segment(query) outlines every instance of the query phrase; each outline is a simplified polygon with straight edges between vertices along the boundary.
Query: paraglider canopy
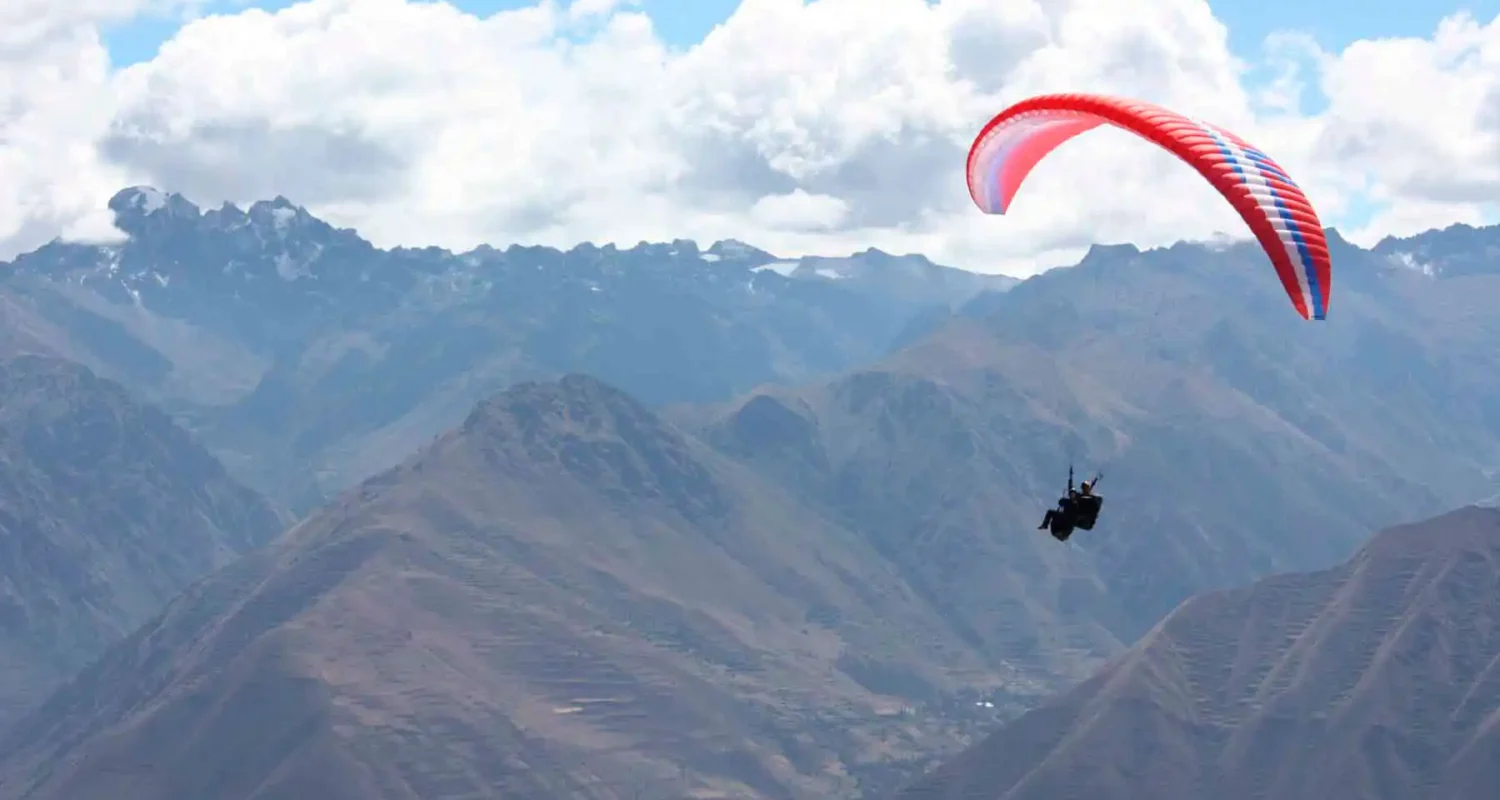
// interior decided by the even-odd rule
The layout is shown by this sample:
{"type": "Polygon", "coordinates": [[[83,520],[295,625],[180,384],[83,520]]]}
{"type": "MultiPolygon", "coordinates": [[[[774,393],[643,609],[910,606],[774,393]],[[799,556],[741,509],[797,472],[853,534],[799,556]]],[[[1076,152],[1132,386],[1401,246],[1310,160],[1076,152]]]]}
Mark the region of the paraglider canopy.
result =
{"type": "Polygon", "coordinates": [[[1285,171],[1263,152],[1227,130],[1142,101],[1092,94],[1055,94],[1032,97],[1012,105],[993,118],[974,139],[967,161],[967,183],[972,200],[987,214],[1004,214],[1031,168],[1056,147],[1083,132],[1107,124],[1135,134],[1167,150],[1197,170],[1238,212],[1264,249],[1296,311],[1306,319],[1325,320],[1331,292],[1331,262],[1322,224],[1308,199],[1285,171]]]}

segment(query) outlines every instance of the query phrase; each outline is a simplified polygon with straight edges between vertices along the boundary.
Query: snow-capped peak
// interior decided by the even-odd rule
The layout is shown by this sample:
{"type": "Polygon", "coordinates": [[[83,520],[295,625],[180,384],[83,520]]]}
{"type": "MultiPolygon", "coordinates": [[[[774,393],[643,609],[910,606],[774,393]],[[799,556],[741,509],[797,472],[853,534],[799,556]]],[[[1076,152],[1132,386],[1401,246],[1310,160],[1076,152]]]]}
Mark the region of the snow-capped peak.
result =
{"type": "Polygon", "coordinates": [[[127,209],[149,216],[167,205],[168,195],[164,192],[153,187],[143,185],[130,187],[118,192],[111,202],[110,207],[118,212],[127,209]]]}
{"type": "Polygon", "coordinates": [[[134,234],[146,220],[154,221],[169,218],[197,218],[201,210],[179,194],[166,192],[149,186],[134,186],[119,191],[110,200],[107,207],[114,212],[117,224],[128,233],[134,234]]]}

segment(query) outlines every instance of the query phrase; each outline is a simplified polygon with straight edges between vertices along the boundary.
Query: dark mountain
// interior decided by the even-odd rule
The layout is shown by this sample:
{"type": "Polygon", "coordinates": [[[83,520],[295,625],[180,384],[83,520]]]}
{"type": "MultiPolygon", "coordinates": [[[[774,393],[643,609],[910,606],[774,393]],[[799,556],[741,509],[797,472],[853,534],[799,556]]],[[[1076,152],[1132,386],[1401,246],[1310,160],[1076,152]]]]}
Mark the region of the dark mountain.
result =
{"type": "Polygon", "coordinates": [[[1276,572],[1324,567],[1346,558],[1371,530],[1494,495],[1500,455],[1500,334],[1500,274],[1423,274],[1338,240],[1334,312],[1328,322],[1307,323],[1293,313],[1259,250],[1242,245],[1215,252],[1189,245],[1142,253],[1132,248],[1098,248],[1077,267],[1057,270],[976,302],[934,334],[874,366],[802,389],[767,389],[717,412],[683,409],[678,419],[717,447],[863,534],[917,591],[987,655],[1051,676],[1079,676],[1138,637],[1187,595],[1243,583],[1276,572]],[[1062,546],[1033,530],[1042,512],[1061,493],[1070,459],[1081,471],[1104,469],[1102,526],[1062,546]]]}
{"type": "Polygon", "coordinates": [[[109,203],[130,241],[109,247],[54,243],[0,267],[6,286],[56,329],[52,346],[182,418],[239,476],[302,509],[389,465],[461,419],[477,400],[518,380],[578,371],[598,376],[651,403],[720,401],[768,381],[803,381],[882,356],[912,316],[956,306],[987,289],[1006,288],[1015,281],[937,266],[919,256],[893,256],[872,250],[843,259],[784,260],[739,242],[724,241],[702,250],[691,240],[620,248],[583,244],[565,252],[545,247],[480,248],[460,255],[436,248],[380,250],[349,230],[331,227],[284,198],[203,211],[181,196],[141,187],[121,191],[109,203]]]}
{"type": "Polygon", "coordinates": [[[160,412],[134,404],[119,386],[73,364],[42,356],[26,355],[0,360],[0,727],[39,703],[64,679],[157,612],[180,590],[239,554],[264,543],[282,528],[284,521],[260,496],[228,479],[219,463],[160,412]]]}
{"type": "MultiPolygon", "coordinates": [[[[372,478],[276,541],[199,584],[62,690],[0,745],[0,795],[15,798],[357,798],[363,800],[481,796],[620,798],[673,795],[783,798],[853,796],[862,778],[937,748],[951,752],[965,730],[960,715],[923,716],[910,698],[956,697],[959,687],[1019,687],[1003,666],[987,665],[882,563],[865,540],[804,509],[779,490],[672,428],[625,395],[590,378],[568,377],[557,383],[523,384],[482,405],[458,428],[393,470],[372,478]]],[[[968,726],[984,721],[968,700],[968,726]]]]}
{"type": "Polygon", "coordinates": [[[1500,272],[1500,234],[1494,226],[1478,228],[1460,223],[1441,230],[1432,230],[1408,238],[1386,237],[1374,247],[1374,252],[1385,258],[1392,264],[1425,274],[1452,277],[1468,275],[1494,275],[1500,272]]]}
{"type": "Polygon", "coordinates": [[[1194,798],[1312,800],[1334,797],[1376,800],[1424,800],[1500,797],[1500,630],[1500,510],[1470,507],[1431,520],[1383,531],[1345,565],[1321,572],[1275,576],[1244,589],[1200,595],[1184,603],[1131,650],[1080,686],[1028,713],[899,795],[902,799],[1042,800],[1065,797],[1173,800],[1194,798]]]}

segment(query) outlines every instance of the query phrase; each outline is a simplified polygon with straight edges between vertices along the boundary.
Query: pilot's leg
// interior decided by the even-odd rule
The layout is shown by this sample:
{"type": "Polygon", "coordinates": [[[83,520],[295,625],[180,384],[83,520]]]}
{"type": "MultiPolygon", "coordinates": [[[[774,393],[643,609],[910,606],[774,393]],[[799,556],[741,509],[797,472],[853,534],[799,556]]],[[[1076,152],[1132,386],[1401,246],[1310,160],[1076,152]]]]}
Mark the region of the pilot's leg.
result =
{"type": "Polygon", "coordinates": [[[1043,520],[1038,527],[1038,530],[1044,530],[1049,528],[1057,512],[1055,509],[1049,509],[1044,516],[1043,520]]]}

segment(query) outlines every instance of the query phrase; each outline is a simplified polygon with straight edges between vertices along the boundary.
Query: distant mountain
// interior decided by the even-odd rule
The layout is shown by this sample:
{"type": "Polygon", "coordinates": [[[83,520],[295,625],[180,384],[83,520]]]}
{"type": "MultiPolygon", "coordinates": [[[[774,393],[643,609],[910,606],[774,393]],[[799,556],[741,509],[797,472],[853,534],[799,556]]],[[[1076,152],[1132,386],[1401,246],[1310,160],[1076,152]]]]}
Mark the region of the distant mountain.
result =
{"type": "Polygon", "coordinates": [[[1275,576],[1248,588],[1199,596],[1183,604],[1132,649],[1085,683],[1021,717],[899,795],[902,800],[1051,800],[1062,797],[1179,800],[1213,797],[1228,800],[1359,798],[1371,800],[1441,800],[1500,797],[1500,630],[1500,510],[1472,507],[1381,533],[1348,563],[1324,572],[1275,576]]]}
{"type": "Polygon", "coordinates": [[[1008,288],[1015,280],[940,267],[919,256],[894,256],[872,250],[841,259],[784,260],[742,243],[724,240],[702,250],[691,240],[629,248],[583,244],[565,252],[545,247],[481,248],[460,255],[436,248],[379,250],[350,230],[333,228],[281,196],[243,210],[230,204],[205,212],[181,196],[137,186],[120,192],[109,203],[130,241],[116,247],[53,243],[0,267],[5,286],[30,315],[51,325],[53,351],[80,361],[181,417],[240,476],[300,508],[312,507],[336,491],[392,464],[462,417],[475,401],[519,380],[576,372],[598,375],[651,403],[720,401],[765,382],[802,381],[882,356],[912,317],[956,306],[987,290],[1008,288]]]}
{"type": "Polygon", "coordinates": [[[1500,274],[1500,234],[1494,226],[1478,228],[1459,223],[1440,230],[1432,230],[1407,238],[1387,237],[1374,246],[1374,252],[1388,260],[1392,264],[1432,276],[1453,277],[1500,274]]]}
{"type": "Polygon", "coordinates": [[[252,554],[189,590],[156,619],[109,652],[0,743],[0,794],[6,797],[133,800],[180,798],[318,797],[324,800],[485,796],[606,798],[693,796],[812,798],[855,796],[860,783],[946,743],[945,752],[994,713],[976,711],[974,691],[1017,683],[1002,665],[987,665],[886,567],[870,545],[664,423],[635,400],[590,378],[572,376],[555,383],[523,384],[481,405],[457,430],[298,525],[267,551],[252,554]],[[949,715],[918,714],[912,704],[959,697],[960,684],[972,693],[949,715]]]}
{"type": "Polygon", "coordinates": [[[228,478],[219,464],[161,412],[134,404],[119,386],[73,364],[29,354],[0,361],[0,728],[39,703],[64,679],[157,612],[183,587],[280,532],[285,521],[259,496],[228,478]]]}

